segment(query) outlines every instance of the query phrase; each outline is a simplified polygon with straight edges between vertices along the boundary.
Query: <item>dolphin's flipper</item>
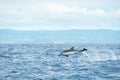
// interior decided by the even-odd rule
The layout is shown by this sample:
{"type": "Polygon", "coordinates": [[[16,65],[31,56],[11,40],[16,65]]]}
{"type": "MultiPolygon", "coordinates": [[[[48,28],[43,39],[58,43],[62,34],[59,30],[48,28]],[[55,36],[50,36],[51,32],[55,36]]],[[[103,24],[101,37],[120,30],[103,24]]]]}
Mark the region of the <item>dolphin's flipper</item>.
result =
{"type": "Polygon", "coordinates": [[[68,57],[70,56],[66,55],[64,56],[68,57]]]}

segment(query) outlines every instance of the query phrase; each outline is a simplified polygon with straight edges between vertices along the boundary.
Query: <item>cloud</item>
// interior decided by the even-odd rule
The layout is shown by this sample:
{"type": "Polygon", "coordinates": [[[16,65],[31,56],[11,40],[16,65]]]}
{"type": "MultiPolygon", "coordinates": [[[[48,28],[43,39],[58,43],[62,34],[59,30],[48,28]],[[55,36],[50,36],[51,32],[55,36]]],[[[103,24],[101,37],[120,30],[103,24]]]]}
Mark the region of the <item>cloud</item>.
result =
{"type": "Polygon", "coordinates": [[[117,1],[110,1],[110,3],[106,3],[108,2],[105,0],[103,3],[99,1],[98,2],[93,0],[92,2],[87,1],[89,0],[83,1],[74,1],[74,2],[70,0],[68,1],[56,1],[58,0],[52,1],[43,1],[39,0],[31,1],[33,0],[27,1],[29,0],[23,1],[24,0],[19,1],[11,0],[11,2],[4,1],[0,1],[0,29],[6,29],[25,30],[48,30],[48,29],[50,30],[55,29],[53,30],[66,29],[94,29],[92,28],[98,29],[102,28],[115,29],[120,29],[118,26],[120,26],[119,22],[120,18],[120,11],[118,3],[115,2],[117,1]],[[113,7],[110,7],[111,5],[113,7]],[[109,27],[112,26],[114,27],[109,27]],[[109,7],[107,7],[108,5],[109,7]]]}

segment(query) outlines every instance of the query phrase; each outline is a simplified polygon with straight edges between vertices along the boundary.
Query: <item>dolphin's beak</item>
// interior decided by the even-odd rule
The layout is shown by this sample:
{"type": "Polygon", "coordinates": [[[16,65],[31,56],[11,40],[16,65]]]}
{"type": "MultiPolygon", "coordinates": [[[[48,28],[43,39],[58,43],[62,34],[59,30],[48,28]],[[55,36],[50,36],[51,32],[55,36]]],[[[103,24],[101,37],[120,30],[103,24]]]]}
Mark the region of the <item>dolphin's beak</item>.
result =
{"type": "Polygon", "coordinates": [[[57,56],[61,56],[62,53],[61,53],[57,56]]]}

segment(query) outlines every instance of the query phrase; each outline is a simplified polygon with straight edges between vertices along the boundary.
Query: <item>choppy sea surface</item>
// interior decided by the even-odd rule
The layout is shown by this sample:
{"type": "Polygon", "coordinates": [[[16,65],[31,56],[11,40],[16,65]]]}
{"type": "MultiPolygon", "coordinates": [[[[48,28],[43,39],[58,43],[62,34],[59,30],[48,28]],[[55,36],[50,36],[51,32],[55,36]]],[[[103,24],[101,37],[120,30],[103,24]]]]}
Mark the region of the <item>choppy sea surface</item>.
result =
{"type": "Polygon", "coordinates": [[[120,44],[0,44],[0,80],[120,80],[120,44]],[[68,49],[72,47],[73,46],[77,49],[87,48],[89,50],[88,51],[78,54],[71,55],[68,57],[62,56],[58,56],[62,51],[68,49]]]}

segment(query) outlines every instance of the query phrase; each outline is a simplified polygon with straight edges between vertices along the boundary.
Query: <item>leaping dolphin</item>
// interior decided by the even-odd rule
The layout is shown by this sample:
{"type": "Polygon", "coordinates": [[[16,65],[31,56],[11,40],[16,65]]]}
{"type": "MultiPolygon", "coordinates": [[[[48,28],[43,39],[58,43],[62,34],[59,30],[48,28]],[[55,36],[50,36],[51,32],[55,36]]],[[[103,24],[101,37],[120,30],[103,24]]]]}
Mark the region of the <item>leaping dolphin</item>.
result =
{"type": "Polygon", "coordinates": [[[58,56],[64,56],[68,57],[68,55],[76,54],[86,51],[88,50],[85,48],[84,48],[81,50],[77,50],[73,48],[75,47],[71,47],[70,49],[62,51],[58,56]]]}

